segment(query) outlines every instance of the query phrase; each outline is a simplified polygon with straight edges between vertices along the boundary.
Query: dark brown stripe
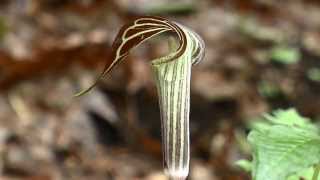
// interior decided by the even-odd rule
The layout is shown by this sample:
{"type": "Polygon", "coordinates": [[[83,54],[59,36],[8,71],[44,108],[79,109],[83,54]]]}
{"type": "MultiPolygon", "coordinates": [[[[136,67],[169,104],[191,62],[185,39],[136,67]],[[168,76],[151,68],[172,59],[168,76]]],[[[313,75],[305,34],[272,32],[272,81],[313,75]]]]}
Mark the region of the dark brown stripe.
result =
{"type": "MultiPolygon", "coordinates": [[[[149,30],[159,28],[166,28],[164,27],[163,27],[155,25],[145,25],[141,26],[138,26],[131,29],[127,30],[125,36],[123,37],[128,38],[133,35],[140,32],[145,30],[149,30]]],[[[170,28],[168,27],[167,27],[168,29],[170,28]]]]}
{"type": "Polygon", "coordinates": [[[163,29],[157,30],[156,29],[150,32],[147,32],[140,35],[125,42],[124,41],[124,45],[121,47],[120,51],[120,55],[127,53],[133,48],[139,44],[141,42],[145,40],[162,31],[163,31],[163,29]]]}

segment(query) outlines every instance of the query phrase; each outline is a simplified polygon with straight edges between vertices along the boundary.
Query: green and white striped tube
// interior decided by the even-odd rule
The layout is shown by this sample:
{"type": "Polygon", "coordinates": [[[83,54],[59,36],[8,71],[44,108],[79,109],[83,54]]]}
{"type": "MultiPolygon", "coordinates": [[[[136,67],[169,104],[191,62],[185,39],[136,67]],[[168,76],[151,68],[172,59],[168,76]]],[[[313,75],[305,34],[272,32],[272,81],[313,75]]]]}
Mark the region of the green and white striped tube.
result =
{"type": "MultiPolygon", "coordinates": [[[[190,51],[184,54],[176,60],[167,62],[164,60],[170,59],[168,56],[152,61],[152,67],[156,82],[158,92],[161,117],[163,150],[165,171],[171,179],[184,179],[188,176],[189,168],[190,151],[189,146],[190,142],[189,137],[189,122],[190,100],[190,91],[191,69],[193,62],[193,53],[192,49],[194,44],[191,43],[186,46],[190,51]]],[[[170,49],[173,51],[177,48],[172,38],[169,42],[170,49]]],[[[192,38],[187,41],[193,42],[192,38]]],[[[195,37],[193,36],[186,36],[189,38],[195,37]]]]}
{"type": "Polygon", "coordinates": [[[167,173],[171,176],[180,177],[186,177],[188,173],[189,163],[189,111],[190,87],[191,65],[191,60],[187,61],[173,61],[159,65],[153,65],[153,70],[156,77],[157,86],[159,98],[159,101],[162,125],[162,136],[164,155],[164,162],[167,173]]]}

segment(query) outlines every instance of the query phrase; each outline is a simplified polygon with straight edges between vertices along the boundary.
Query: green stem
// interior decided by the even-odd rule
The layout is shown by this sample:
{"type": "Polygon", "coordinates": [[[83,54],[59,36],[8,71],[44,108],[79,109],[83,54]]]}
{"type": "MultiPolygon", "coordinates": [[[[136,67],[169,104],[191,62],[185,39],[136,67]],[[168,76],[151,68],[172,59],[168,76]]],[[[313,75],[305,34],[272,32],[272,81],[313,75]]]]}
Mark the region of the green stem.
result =
{"type": "Polygon", "coordinates": [[[320,171],[320,164],[317,164],[314,169],[314,173],[312,179],[313,180],[318,180],[319,175],[320,171]]]}

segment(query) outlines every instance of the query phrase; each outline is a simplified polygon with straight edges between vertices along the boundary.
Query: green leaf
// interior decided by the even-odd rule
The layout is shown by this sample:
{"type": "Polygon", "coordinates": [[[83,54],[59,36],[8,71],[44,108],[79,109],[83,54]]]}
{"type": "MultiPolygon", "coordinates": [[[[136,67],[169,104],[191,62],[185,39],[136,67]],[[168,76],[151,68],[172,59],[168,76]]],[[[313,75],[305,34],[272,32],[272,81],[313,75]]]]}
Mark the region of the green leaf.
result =
{"type": "Polygon", "coordinates": [[[261,81],[258,85],[258,90],[261,95],[265,97],[274,97],[280,94],[281,94],[281,92],[280,88],[276,86],[276,85],[266,81],[261,81]]]}
{"type": "Polygon", "coordinates": [[[243,160],[238,160],[235,164],[247,172],[251,172],[252,170],[252,162],[248,161],[249,160],[241,159],[243,160]]]}
{"type": "Polygon", "coordinates": [[[292,109],[284,110],[277,110],[272,113],[272,115],[266,114],[263,117],[271,123],[275,125],[287,125],[293,127],[297,127],[307,129],[316,133],[318,133],[318,128],[314,125],[311,123],[309,118],[302,117],[295,109],[291,108],[292,109]]]}
{"type": "Polygon", "coordinates": [[[307,77],[311,80],[316,82],[320,82],[320,69],[318,68],[311,68],[311,69],[307,71],[307,77]]]}
{"type": "Polygon", "coordinates": [[[286,47],[278,46],[280,47],[276,47],[271,50],[271,59],[275,62],[280,63],[286,65],[294,64],[298,62],[301,56],[300,52],[299,50],[295,48],[286,47]]]}
{"type": "Polygon", "coordinates": [[[301,117],[293,108],[286,111],[281,110],[273,112],[273,115],[265,115],[264,118],[269,124],[262,126],[255,126],[255,129],[249,133],[248,140],[251,145],[253,150],[252,175],[254,180],[282,180],[287,178],[288,176],[298,172],[320,162],[320,137],[315,126],[312,125],[308,119],[301,117]]]}
{"type": "MultiPolygon", "coordinates": [[[[315,168],[313,167],[309,167],[311,168],[302,169],[304,170],[300,171],[297,173],[288,177],[287,180],[311,180],[313,177],[315,172],[315,168]]],[[[318,177],[317,180],[320,180],[320,177],[318,177]]]]}

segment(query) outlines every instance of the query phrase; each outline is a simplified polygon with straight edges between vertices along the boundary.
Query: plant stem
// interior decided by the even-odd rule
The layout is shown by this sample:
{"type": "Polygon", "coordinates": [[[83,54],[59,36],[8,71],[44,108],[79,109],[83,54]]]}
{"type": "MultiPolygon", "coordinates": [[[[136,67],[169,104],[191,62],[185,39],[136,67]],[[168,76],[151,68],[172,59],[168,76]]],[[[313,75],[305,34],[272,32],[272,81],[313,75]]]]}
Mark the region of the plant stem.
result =
{"type": "Polygon", "coordinates": [[[318,180],[318,178],[320,171],[320,164],[317,164],[314,169],[314,173],[312,179],[313,180],[318,180]]]}

